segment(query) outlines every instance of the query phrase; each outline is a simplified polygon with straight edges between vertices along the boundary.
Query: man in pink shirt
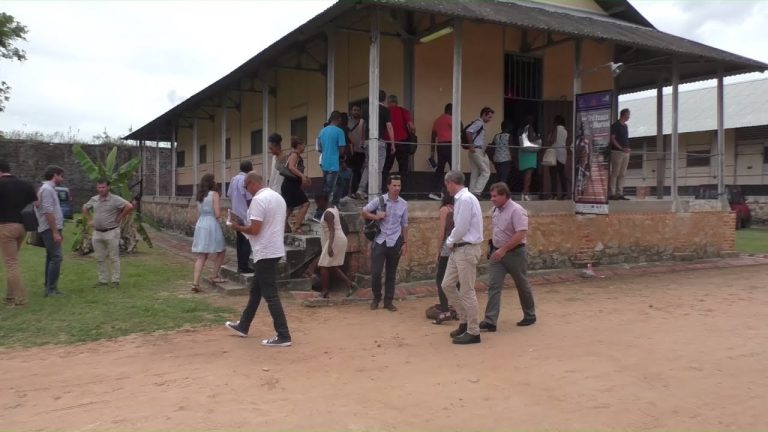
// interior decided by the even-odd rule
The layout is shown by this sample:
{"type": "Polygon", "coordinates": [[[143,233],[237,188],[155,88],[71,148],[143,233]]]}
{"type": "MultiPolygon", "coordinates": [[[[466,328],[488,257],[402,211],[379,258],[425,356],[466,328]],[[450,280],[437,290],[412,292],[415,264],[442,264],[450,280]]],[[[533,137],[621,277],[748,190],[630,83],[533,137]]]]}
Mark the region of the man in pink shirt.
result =
{"type": "Polygon", "coordinates": [[[527,211],[517,203],[511,200],[511,193],[506,183],[500,182],[492,185],[490,189],[491,200],[494,206],[492,212],[492,238],[489,244],[489,265],[488,270],[490,278],[488,297],[484,320],[479,323],[479,329],[491,332],[496,332],[500,308],[501,291],[506,274],[511,275],[515,283],[524,315],[523,319],[516,324],[520,326],[527,326],[536,323],[535,305],[531,289],[526,277],[527,269],[527,255],[525,247],[528,228],[528,218],[527,211]]]}
{"type": "Polygon", "coordinates": [[[442,188],[445,165],[448,164],[452,169],[452,163],[451,159],[452,153],[451,145],[452,141],[452,103],[445,104],[444,113],[437,118],[433,124],[431,140],[431,158],[437,161],[435,172],[435,185],[434,192],[429,195],[430,199],[438,200],[442,200],[442,188]]]}

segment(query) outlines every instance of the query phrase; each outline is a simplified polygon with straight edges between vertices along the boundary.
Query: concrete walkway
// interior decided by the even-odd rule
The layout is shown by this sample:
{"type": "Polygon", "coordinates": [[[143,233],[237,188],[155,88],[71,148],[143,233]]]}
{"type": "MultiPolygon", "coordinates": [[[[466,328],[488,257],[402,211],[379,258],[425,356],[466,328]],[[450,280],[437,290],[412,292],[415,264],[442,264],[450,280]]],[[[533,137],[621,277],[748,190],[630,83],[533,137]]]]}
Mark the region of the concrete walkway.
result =
{"type": "MultiPolygon", "coordinates": [[[[735,254],[731,257],[684,262],[662,262],[600,266],[594,267],[595,278],[608,278],[709,269],[738,267],[760,265],[768,265],[768,255],[755,255],[735,254]]],[[[372,297],[370,289],[361,289],[350,298],[338,295],[329,299],[318,298],[318,293],[311,291],[291,291],[292,296],[307,306],[326,306],[370,301],[372,297]]],[[[548,284],[583,281],[583,269],[566,268],[560,269],[529,271],[529,281],[534,287],[548,284]]],[[[174,254],[195,259],[195,255],[191,251],[192,238],[170,232],[154,230],[151,235],[154,244],[174,254]]],[[[419,281],[400,285],[396,288],[395,297],[400,300],[419,297],[437,297],[437,289],[434,281],[419,281]]],[[[487,276],[479,276],[476,286],[477,291],[487,291],[487,276]]],[[[232,260],[236,255],[235,248],[227,247],[227,256],[232,260]]],[[[515,289],[511,278],[505,278],[505,288],[515,289]]]]}

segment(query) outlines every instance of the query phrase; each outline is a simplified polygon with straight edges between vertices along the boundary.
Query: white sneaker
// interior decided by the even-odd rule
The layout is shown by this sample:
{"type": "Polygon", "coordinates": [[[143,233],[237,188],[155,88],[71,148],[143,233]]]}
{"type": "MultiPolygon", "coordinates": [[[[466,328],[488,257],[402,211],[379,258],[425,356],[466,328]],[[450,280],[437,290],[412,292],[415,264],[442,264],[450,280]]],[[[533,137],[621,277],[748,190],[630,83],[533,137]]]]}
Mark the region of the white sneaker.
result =
{"type": "Polygon", "coordinates": [[[522,200],[525,201],[531,201],[531,199],[529,195],[525,194],[522,195],[522,200]]]}
{"type": "Polygon", "coordinates": [[[350,196],[346,196],[342,198],[339,200],[342,202],[349,202],[354,200],[354,198],[350,196]]]}
{"type": "Polygon", "coordinates": [[[429,196],[429,198],[433,200],[440,201],[442,200],[442,196],[440,194],[430,193],[429,196]]]}
{"type": "Polygon", "coordinates": [[[292,346],[292,342],[290,338],[282,338],[275,336],[269,339],[262,340],[261,344],[265,346],[282,347],[288,347],[292,346]]]}
{"type": "Polygon", "coordinates": [[[241,337],[247,337],[247,333],[244,333],[239,327],[239,321],[227,321],[225,324],[226,327],[238,336],[241,337]]]}

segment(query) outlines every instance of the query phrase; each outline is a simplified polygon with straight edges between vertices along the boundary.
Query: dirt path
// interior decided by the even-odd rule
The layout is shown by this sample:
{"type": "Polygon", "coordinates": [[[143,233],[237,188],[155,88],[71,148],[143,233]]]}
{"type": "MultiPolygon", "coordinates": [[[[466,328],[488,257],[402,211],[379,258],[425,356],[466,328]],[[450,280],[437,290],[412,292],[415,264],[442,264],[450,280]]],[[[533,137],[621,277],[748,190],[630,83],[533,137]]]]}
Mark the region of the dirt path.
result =
{"type": "MultiPolygon", "coordinates": [[[[0,428],[9,430],[254,429],[418,429],[583,429],[764,429],[768,422],[768,266],[745,267],[549,285],[536,290],[540,322],[524,330],[513,326],[520,314],[515,292],[505,292],[499,333],[483,334],[483,344],[472,346],[452,346],[447,335],[453,326],[434,326],[422,317],[429,300],[401,302],[399,312],[370,311],[365,304],[312,310],[289,304],[288,315],[296,345],[285,350],[260,347],[258,339],[272,335],[266,310],[260,310],[248,340],[230,336],[223,327],[141,336],[75,346],[0,351],[4,374],[0,386],[0,428]]],[[[240,307],[245,299],[232,300],[240,307]]]]}

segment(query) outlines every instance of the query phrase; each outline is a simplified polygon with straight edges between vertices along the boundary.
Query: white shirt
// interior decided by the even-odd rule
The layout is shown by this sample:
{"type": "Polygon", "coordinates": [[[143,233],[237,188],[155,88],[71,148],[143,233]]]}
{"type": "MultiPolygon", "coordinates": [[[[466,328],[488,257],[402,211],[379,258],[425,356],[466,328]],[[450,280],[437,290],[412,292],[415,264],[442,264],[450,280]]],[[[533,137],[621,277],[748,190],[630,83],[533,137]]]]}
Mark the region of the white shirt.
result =
{"type": "Polygon", "coordinates": [[[280,175],[278,169],[277,171],[277,167],[278,161],[277,156],[273,155],[272,160],[272,169],[269,181],[269,185],[270,189],[271,189],[279,194],[281,193],[281,188],[283,183],[284,177],[280,175]]]}
{"type": "Polygon", "coordinates": [[[251,245],[253,262],[270,258],[280,258],[285,256],[284,235],[286,216],[286,204],[281,195],[268,188],[263,188],[254,195],[248,210],[248,219],[263,222],[259,235],[246,235],[251,245]]]}
{"type": "Polygon", "coordinates": [[[477,198],[464,187],[454,196],[454,227],[446,241],[446,246],[451,247],[457,243],[464,243],[479,244],[483,242],[483,218],[481,206],[477,198]]]}
{"type": "Polygon", "coordinates": [[[556,151],[556,157],[558,162],[565,164],[567,159],[566,141],[568,134],[566,128],[559,124],[556,129],[556,134],[555,141],[553,147],[556,151]]]}

